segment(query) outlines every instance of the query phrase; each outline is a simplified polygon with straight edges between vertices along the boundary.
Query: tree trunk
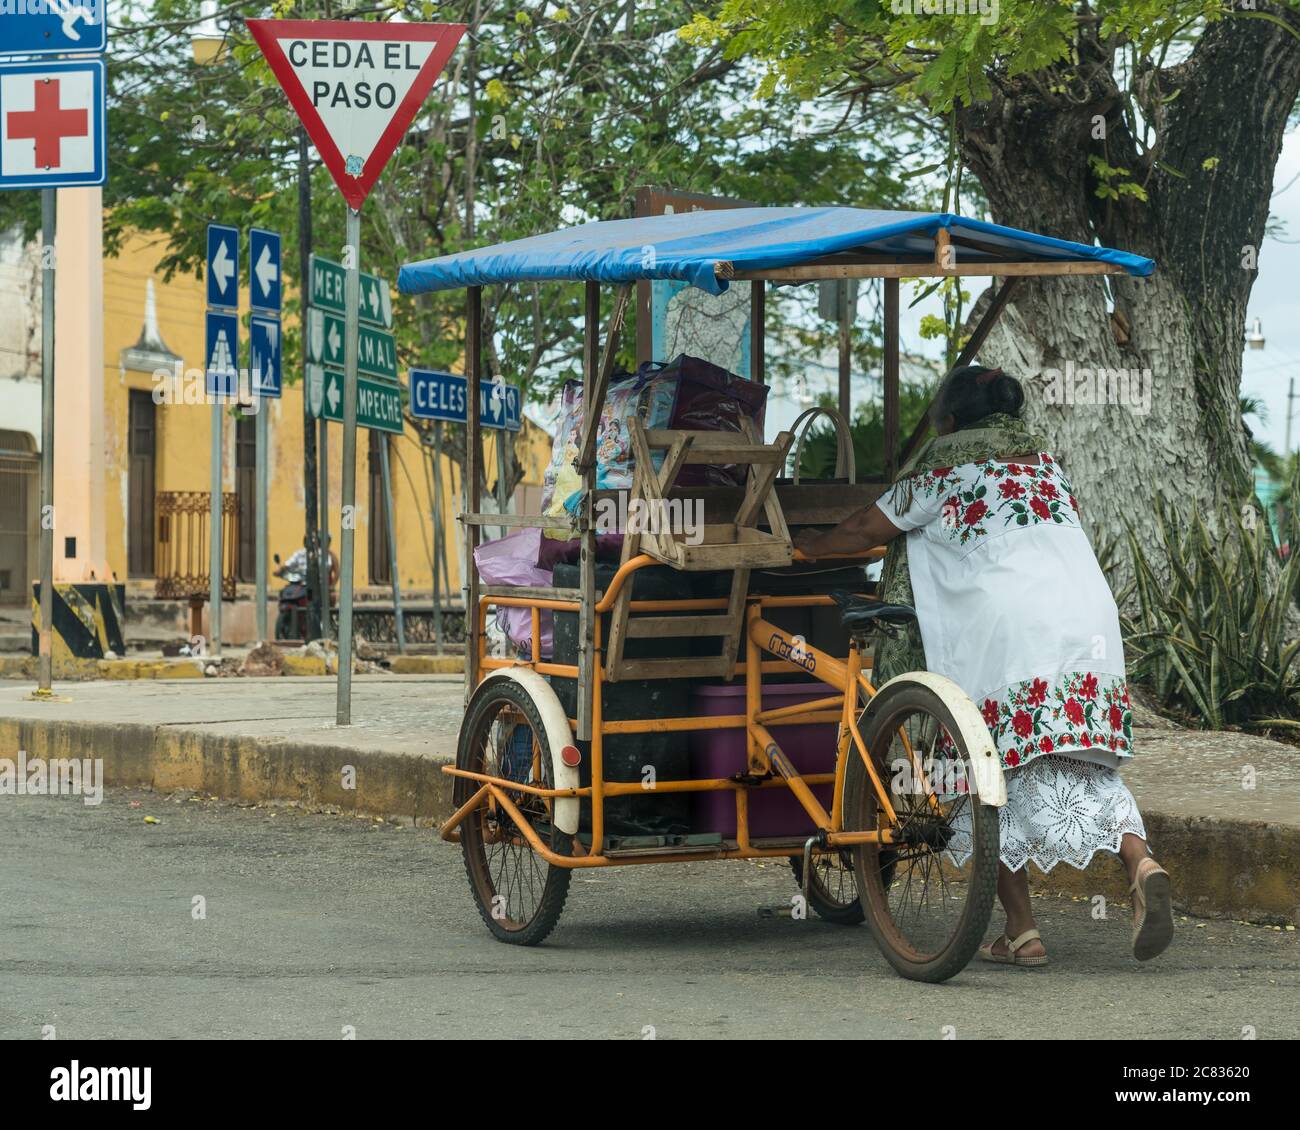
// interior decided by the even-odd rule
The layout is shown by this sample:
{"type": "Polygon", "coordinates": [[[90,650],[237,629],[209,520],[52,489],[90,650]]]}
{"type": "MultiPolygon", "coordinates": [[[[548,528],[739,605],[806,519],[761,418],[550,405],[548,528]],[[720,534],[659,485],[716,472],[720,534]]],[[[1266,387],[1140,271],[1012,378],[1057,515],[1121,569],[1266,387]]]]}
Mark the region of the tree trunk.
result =
{"type": "MultiPolygon", "coordinates": [[[[1239,405],[1244,320],[1257,251],[1263,238],[1274,171],[1290,112],[1300,91],[1300,45],[1294,33],[1265,20],[1231,18],[1209,25],[1188,58],[1176,67],[1138,72],[1131,95],[1157,136],[1152,152],[1138,152],[1124,93],[1116,86],[1113,47],[1086,30],[1079,36],[1079,63],[1048,74],[999,79],[992,100],[960,110],[957,127],[964,161],[980,180],[996,222],[1145,254],[1158,264],[1151,278],[1063,278],[1025,281],[981,353],[1025,380],[1028,422],[1047,434],[1074,482],[1094,545],[1115,541],[1129,520],[1148,545],[1155,536],[1154,502],[1161,494],[1195,506],[1215,525],[1252,494],[1251,461],[1239,405]],[[1132,174],[1118,179],[1143,184],[1150,199],[1101,200],[1089,156],[1132,174]],[[1109,400],[1114,372],[1139,376],[1138,384],[1120,383],[1121,404],[1109,400]],[[1096,400],[1098,370],[1108,374],[1096,400]],[[1097,137],[1097,115],[1105,122],[1105,137],[1097,137]]],[[[1275,7],[1271,10],[1300,33],[1300,13],[1275,7]]]]}

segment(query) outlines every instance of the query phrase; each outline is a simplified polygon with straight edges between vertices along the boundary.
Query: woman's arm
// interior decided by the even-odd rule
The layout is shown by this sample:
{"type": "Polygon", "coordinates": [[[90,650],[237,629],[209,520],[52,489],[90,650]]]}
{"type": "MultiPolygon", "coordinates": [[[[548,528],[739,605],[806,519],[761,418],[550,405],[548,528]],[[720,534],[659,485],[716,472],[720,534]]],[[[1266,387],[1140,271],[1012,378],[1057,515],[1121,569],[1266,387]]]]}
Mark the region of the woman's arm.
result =
{"type": "Polygon", "coordinates": [[[855,553],[887,543],[904,531],[891,521],[877,504],[872,505],[856,512],[829,531],[822,532],[803,530],[795,540],[795,546],[808,557],[855,553]]]}

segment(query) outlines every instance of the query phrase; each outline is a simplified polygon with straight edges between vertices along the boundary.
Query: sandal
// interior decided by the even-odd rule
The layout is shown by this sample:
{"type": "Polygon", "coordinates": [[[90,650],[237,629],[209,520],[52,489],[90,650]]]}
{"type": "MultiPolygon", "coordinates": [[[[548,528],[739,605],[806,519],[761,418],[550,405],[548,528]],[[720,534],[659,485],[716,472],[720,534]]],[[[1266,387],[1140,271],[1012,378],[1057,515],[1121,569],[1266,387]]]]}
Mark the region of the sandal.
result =
{"type": "Polygon", "coordinates": [[[1134,919],[1133,936],[1133,955],[1139,961],[1150,960],[1165,950],[1172,940],[1174,928],[1169,875],[1154,860],[1147,858],[1139,863],[1137,876],[1130,889],[1133,896],[1134,919]]]}
{"type": "Polygon", "coordinates": [[[1048,964],[1048,958],[1045,954],[1036,956],[1020,956],[1016,952],[1028,942],[1035,939],[1042,940],[1038,929],[1029,929],[1013,940],[1005,934],[991,942],[986,943],[979,948],[978,953],[982,959],[996,963],[1030,967],[1040,967],[1048,964]],[[1005,941],[1007,953],[999,954],[992,952],[998,941],[1005,941]]]}

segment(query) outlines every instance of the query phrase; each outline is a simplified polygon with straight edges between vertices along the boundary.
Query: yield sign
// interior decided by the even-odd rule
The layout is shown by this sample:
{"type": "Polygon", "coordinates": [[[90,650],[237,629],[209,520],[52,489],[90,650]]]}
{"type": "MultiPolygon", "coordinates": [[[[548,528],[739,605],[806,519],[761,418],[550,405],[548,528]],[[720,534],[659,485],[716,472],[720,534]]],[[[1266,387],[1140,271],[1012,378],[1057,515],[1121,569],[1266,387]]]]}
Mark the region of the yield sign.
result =
{"type": "Polygon", "coordinates": [[[349,21],[247,20],[248,27],[349,206],[356,211],[366,198],[466,29],[467,25],[357,22],[349,21]]]}

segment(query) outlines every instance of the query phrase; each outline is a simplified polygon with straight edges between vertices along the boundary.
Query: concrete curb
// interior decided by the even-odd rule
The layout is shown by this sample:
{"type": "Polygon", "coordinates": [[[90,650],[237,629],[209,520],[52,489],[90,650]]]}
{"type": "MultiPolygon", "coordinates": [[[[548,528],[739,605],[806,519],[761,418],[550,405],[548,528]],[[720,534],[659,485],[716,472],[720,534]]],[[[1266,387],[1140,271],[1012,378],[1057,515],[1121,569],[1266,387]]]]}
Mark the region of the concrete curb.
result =
{"type": "Polygon", "coordinates": [[[159,791],[192,790],[232,800],[293,803],[315,808],[335,806],[349,812],[400,818],[421,825],[435,825],[451,813],[451,779],[439,770],[445,759],[417,757],[304,742],[269,741],[246,736],[214,734],[196,729],[142,724],[0,719],[0,750],[25,750],[29,763],[32,759],[95,758],[104,760],[104,782],[111,787],[148,787],[159,791]]]}
{"type": "MultiPolygon", "coordinates": [[[[419,757],[310,742],[268,740],[165,725],[0,719],[0,747],[8,757],[23,749],[29,759],[102,757],[107,785],[147,787],[166,792],[187,789],[245,802],[280,802],[402,819],[420,826],[434,826],[451,814],[451,779],[440,771],[446,757],[419,757]],[[356,787],[345,784],[351,766],[356,787]]],[[[1156,855],[1173,876],[1176,904],[1181,912],[1199,916],[1222,916],[1277,925],[1295,924],[1300,917],[1300,826],[1144,811],[1144,818],[1156,855]]],[[[1116,857],[1103,853],[1085,873],[1063,865],[1044,876],[1031,868],[1031,884],[1036,890],[1128,904],[1129,896],[1123,869],[1116,857]]]]}
{"type": "MultiPolygon", "coordinates": [[[[55,664],[54,677],[60,679],[109,679],[113,680],[203,678],[205,661],[197,658],[162,659],[144,659],[124,658],[109,660],[81,659],[61,660],[55,664]]],[[[391,657],[389,670],[395,674],[460,674],[465,669],[462,656],[434,656],[408,655],[391,657]]],[[[324,656],[285,654],[283,676],[319,676],[328,673],[324,656]]],[[[37,661],[34,656],[0,656],[0,678],[37,678],[37,661]]]]}

